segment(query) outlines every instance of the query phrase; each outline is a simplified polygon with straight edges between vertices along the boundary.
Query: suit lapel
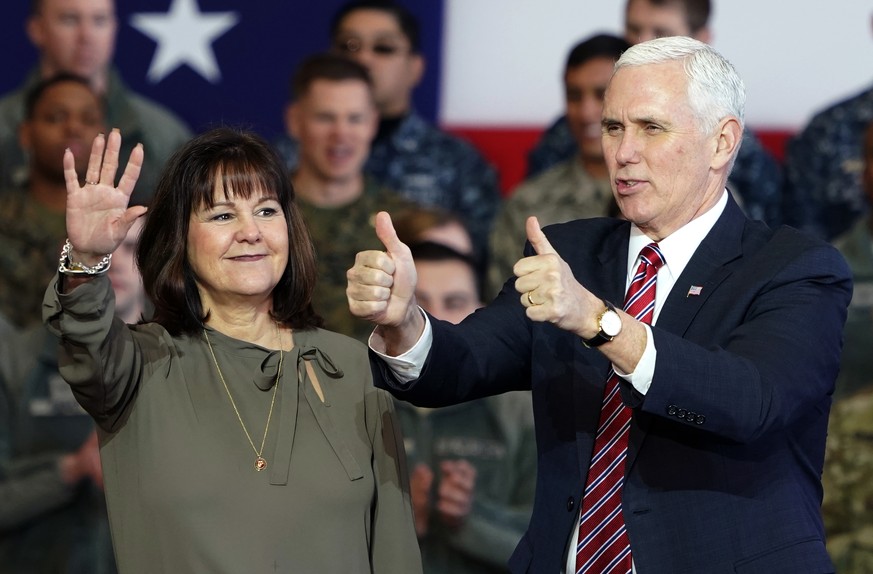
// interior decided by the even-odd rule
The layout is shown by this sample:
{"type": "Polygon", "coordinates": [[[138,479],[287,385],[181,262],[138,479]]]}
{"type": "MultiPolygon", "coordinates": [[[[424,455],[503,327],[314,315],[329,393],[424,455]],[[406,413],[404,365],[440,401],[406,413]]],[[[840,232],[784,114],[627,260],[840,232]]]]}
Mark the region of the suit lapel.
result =
{"type": "MultiPolygon", "coordinates": [[[[743,232],[747,218],[730,195],[725,209],[713,227],[700,244],[674,285],[658,317],[656,328],[682,336],[706,301],[721,283],[732,273],[729,263],[741,257],[743,232]],[[700,288],[698,294],[688,294],[692,286],[700,288]]],[[[626,466],[626,474],[630,471],[649,429],[651,417],[638,415],[633,417],[626,466]]]]}
{"type": "Polygon", "coordinates": [[[732,273],[728,263],[742,256],[742,236],[746,218],[730,196],[726,208],[716,223],[701,243],[677,280],[658,317],[657,328],[679,335],[684,334],[691,322],[713,292],[732,273]],[[700,292],[692,294],[692,289],[700,292]]]}

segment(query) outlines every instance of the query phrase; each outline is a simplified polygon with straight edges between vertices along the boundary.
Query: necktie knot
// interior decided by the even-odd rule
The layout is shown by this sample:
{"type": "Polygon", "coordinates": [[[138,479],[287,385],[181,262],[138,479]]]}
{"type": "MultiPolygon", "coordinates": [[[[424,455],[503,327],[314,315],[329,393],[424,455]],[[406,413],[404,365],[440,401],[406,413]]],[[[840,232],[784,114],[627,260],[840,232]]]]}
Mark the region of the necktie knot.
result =
{"type": "Polygon", "coordinates": [[[653,266],[656,271],[666,262],[657,243],[653,242],[645,246],[640,253],[640,258],[648,265],[653,266]]]}

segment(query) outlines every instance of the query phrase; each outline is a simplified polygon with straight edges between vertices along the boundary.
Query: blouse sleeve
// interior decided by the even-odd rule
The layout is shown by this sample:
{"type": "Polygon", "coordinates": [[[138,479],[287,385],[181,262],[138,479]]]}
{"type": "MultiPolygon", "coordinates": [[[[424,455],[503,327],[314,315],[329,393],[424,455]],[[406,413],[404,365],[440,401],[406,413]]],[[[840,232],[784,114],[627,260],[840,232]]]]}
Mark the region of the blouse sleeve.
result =
{"type": "Polygon", "coordinates": [[[43,303],[43,318],[48,330],[60,339],[59,370],[62,376],[70,385],[77,400],[101,428],[112,433],[121,426],[132,406],[141,377],[143,360],[139,341],[135,340],[131,329],[114,315],[115,301],[109,278],[101,275],[64,293],[59,292],[59,278],[55,277],[47,289],[43,303]]]}

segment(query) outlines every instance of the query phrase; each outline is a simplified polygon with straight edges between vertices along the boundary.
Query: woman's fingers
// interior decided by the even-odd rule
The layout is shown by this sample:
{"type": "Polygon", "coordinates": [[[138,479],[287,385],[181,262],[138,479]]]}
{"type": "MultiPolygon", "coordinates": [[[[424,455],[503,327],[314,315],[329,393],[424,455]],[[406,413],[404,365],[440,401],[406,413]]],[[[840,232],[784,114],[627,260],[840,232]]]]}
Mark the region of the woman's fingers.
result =
{"type": "Polygon", "coordinates": [[[67,148],[64,153],[63,158],[63,163],[64,175],[67,191],[68,193],[76,191],[79,187],[78,174],[77,176],[75,165],[75,159],[71,150],[67,148]]]}
{"type": "MultiPolygon", "coordinates": [[[[96,183],[100,181],[100,174],[103,161],[104,150],[106,145],[105,135],[101,133],[96,136],[92,144],[91,152],[85,176],[85,182],[96,183]]],[[[74,173],[76,168],[73,167],[74,173]]],[[[68,189],[69,191],[69,182],[68,189]]]]}
{"type": "Polygon", "coordinates": [[[144,152],[142,144],[138,143],[131,152],[130,156],[122,176],[119,182],[118,189],[124,193],[129,197],[133,191],[141,170],[144,157],[144,152]]]}
{"type": "MultiPolygon", "coordinates": [[[[121,143],[121,136],[118,128],[113,128],[110,133],[106,141],[105,150],[103,154],[102,166],[100,170],[99,180],[86,180],[89,181],[99,181],[100,183],[114,187],[115,177],[118,169],[121,143]]],[[[89,162],[89,173],[91,168],[91,161],[94,160],[92,147],[92,156],[89,162]]]]}

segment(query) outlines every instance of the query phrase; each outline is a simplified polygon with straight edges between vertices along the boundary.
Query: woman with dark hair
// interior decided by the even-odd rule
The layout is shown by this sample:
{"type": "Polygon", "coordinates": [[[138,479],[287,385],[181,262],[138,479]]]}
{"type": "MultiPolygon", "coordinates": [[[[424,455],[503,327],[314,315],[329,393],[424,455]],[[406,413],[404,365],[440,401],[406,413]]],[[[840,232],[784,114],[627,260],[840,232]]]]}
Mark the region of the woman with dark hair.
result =
{"type": "Polygon", "coordinates": [[[83,187],[79,185],[70,151],[63,157],[67,186],[67,239],[57,276],[46,293],[43,312],[50,329],[62,338],[61,371],[81,403],[100,426],[100,446],[113,540],[121,572],[420,572],[420,557],[414,533],[402,442],[389,396],[373,388],[365,346],[322,328],[310,302],[315,283],[315,254],[279,159],[259,136],[221,127],[194,138],[171,158],[160,180],[140,240],[137,258],[154,311],[154,320],[130,327],[113,317],[114,300],[106,272],[113,252],[145,207],[127,205],[144,157],[141,145],[134,149],[117,187],[115,182],[121,138],[117,130],[95,139],[83,187]]]}

